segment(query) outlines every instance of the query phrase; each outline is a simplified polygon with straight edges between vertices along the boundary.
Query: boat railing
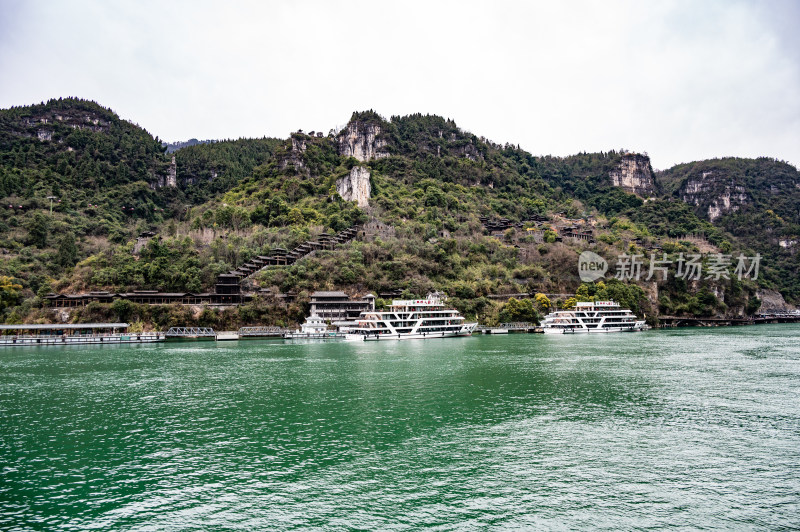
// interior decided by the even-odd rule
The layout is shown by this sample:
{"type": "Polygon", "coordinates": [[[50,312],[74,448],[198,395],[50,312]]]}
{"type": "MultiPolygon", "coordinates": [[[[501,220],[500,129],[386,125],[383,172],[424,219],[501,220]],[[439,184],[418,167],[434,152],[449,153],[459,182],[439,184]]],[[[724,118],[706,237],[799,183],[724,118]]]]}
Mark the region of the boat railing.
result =
{"type": "Polygon", "coordinates": [[[36,340],[44,340],[68,338],[75,339],[83,339],[105,337],[127,336],[132,337],[158,337],[164,334],[159,332],[108,332],[104,333],[82,334],[60,334],[38,335],[28,335],[24,334],[8,335],[0,335],[0,341],[7,341],[15,339],[36,340]]]}

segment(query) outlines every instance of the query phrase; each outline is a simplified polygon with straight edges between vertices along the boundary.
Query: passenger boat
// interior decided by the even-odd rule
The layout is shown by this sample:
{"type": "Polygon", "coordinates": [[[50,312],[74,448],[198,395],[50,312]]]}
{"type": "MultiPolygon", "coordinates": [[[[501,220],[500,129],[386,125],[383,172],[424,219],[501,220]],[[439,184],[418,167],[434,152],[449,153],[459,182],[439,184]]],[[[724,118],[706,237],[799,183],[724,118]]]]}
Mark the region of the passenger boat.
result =
{"type": "Polygon", "coordinates": [[[470,336],[478,323],[465,323],[465,318],[455,309],[446,308],[440,295],[430,294],[426,299],[404,300],[394,300],[387,311],[374,311],[362,312],[357,323],[345,336],[345,340],[356,341],[422,339],[470,336]]]}
{"type": "Polygon", "coordinates": [[[312,313],[301,326],[301,330],[297,330],[285,334],[283,338],[290,339],[334,339],[343,337],[343,335],[329,330],[327,324],[324,319],[312,313]]]}
{"type": "Polygon", "coordinates": [[[644,320],[640,320],[630,310],[621,308],[619,304],[613,301],[597,301],[595,302],[579,302],[573,309],[557,311],[546,315],[542,323],[542,327],[545,334],[594,333],[629,332],[649,329],[644,320]]]}

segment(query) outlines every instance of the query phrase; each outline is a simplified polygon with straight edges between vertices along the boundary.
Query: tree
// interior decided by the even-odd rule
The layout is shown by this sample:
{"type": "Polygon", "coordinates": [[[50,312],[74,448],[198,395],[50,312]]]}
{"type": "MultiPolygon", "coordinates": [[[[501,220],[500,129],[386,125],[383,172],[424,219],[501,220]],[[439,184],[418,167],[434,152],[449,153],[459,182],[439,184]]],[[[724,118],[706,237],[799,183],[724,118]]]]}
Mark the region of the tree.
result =
{"type": "Polygon", "coordinates": [[[76,245],[75,234],[70,231],[63,235],[59,242],[58,251],[56,259],[58,264],[65,268],[72,267],[77,261],[78,250],[76,245]]]}
{"type": "Polygon", "coordinates": [[[299,225],[303,223],[304,219],[303,214],[301,210],[297,208],[293,208],[289,210],[288,216],[289,220],[292,225],[299,225]]]}
{"type": "Polygon", "coordinates": [[[510,322],[538,322],[540,317],[533,304],[532,300],[528,299],[518,300],[512,296],[500,311],[499,316],[500,321],[505,323],[510,322]]]}
{"type": "Polygon", "coordinates": [[[217,209],[215,215],[215,220],[218,225],[222,227],[226,227],[230,226],[233,215],[233,207],[226,205],[217,209]]]}
{"type": "Polygon", "coordinates": [[[0,312],[10,307],[16,306],[20,302],[22,286],[14,281],[13,277],[5,276],[0,276],[0,312]]]}
{"type": "Polygon", "coordinates": [[[133,311],[133,305],[130,301],[123,299],[116,299],[112,304],[112,308],[119,318],[120,322],[127,322],[133,311]]]}
{"type": "Polygon", "coordinates": [[[588,301],[593,301],[593,297],[589,294],[589,284],[583,282],[579,287],[576,293],[576,297],[577,301],[585,302],[588,301]]]}
{"type": "Polygon", "coordinates": [[[541,293],[537,293],[534,297],[538,309],[544,312],[548,312],[551,308],[551,302],[547,296],[541,293]]]}
{"type": "Polygon", "coordinates": [[[39,248],[44,248],[47,243],[47,238],[50,228],[50,218],[41,212],[36,212],[27,225],[29,243],[39,248]]]}
{"type": "Polygon", "coordinates": [[[270,216],[270,211],[268,207],[263,205],[258,205],[250,215],[251,223],[256,224],[260,224],[266,227],[269,226],[270,216]]]}

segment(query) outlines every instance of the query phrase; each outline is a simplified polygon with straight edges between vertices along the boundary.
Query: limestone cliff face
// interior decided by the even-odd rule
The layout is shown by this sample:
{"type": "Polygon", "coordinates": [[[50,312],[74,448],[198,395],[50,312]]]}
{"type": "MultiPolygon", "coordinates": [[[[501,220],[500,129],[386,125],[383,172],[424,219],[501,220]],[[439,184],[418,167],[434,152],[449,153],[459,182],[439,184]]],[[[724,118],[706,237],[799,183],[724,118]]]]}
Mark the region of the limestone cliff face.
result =
{"type": "Polygon", "coordinates": [[[741,206],[749,204],[751,200],[744,185],[720,172],[708,171],[689,176],[680,187],[678,193],[683,201],[700,209],[712,222],[724,214],[738,210],[741,206]]]}
{"type": "Polygon", "coordinates": [[[167,170],[166,175],[157,175],[155,181],[150,182],[150,189],[156,190],[165,186],[174,188],[177,187],[177,167],[175,155],[172,155],[171,162],[167,170]]]}
{"type": "Polygon", "coordinates": [[[363,123],[359,121],[351,121],[346,128],[341,131],[337,137],[338,149],[340,155],[347,157],[351,156],[362,162],[389,156],[384,149],[387,143],[384,139],[380,138],[382,131],[380,125],[373,123],[363,123]]]}
{"type": "Polygon", "coordinates": [[[166,185],[172,187],[177,187],[177,171],[176,158],[173,154],[171,161],[168,172],[166,180],[166,185]]]}
{"type": "Polygon", "coordinates": [[[787,303],[779,292],[773,290],[761,289],[755,294],[762,302],[759,311],[767,313],[772,312],[785,312],[795,310],[795,307],[787,303]]]}
{"type": "Polygon", "coordinates": [[[612,185],[623,188],[626,192],[633,193],[642,196],[649,197],[655,193],[654,179],[649,157],[645,155],[633,153],[624,153],[618,167],[610,171],[609,175],[612,185]]]}
{"type": "Polygon", "coordinates": [[[482,160],[483,160],[483,156],[472,142],[468,143],[454,149],[458,157],[463,157],[476,162],[482,160]]]}
{"type": "Polygon", "coordinates": [[[360,208],[368,207],[371,189],[370,180],[370,173],[367,168],[360,166],[354,166],[351,170],[349,175],[336,181],[336,187],[338,192],[343,199],[347,201],[355,201],[360,208]]]}
{"type": "Polygon", "coordinates": [[[307,150],[306,138],[300,133],[291,134],[291,149],[279,160],[279,166],[282,170],[291,164],[298,170],[305,168],[305,164],[302,155],[307,150]]]}

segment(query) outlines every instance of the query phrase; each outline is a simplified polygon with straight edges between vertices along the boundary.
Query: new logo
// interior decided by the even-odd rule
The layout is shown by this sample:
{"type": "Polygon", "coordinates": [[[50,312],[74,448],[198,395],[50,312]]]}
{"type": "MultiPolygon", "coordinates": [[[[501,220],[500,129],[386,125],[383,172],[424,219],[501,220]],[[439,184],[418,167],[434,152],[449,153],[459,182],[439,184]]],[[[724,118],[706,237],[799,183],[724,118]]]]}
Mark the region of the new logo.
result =
{"type": "Polygon", "coordinates": [[[586,282],[592,282],[603,277],[608,269],[608,263],[604,258],[593,252],[589,251],[584,251],[579,257],[578,270],[581,281],[586,282]]]}

